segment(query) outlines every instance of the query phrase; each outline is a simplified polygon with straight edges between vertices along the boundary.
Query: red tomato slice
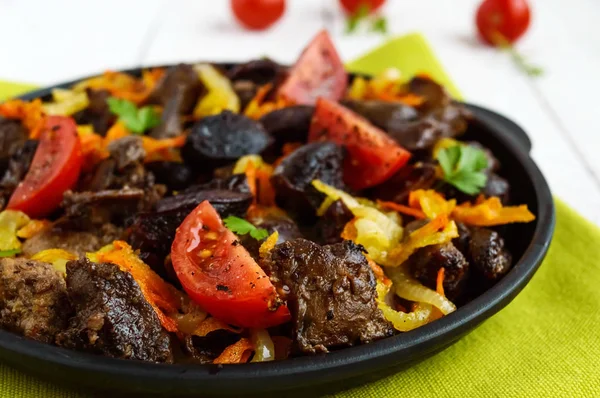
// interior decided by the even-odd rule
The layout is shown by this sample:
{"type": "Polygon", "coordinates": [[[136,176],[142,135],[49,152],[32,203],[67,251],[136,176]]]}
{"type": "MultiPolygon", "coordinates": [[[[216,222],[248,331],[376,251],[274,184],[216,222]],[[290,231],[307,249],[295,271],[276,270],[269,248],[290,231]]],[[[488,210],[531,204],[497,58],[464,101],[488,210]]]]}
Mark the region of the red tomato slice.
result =
{"type": "Polygon", "coordinates": [[[72,188],[76,183],[80,173],[82,162],[82,157],[80,141],[77,132],[75,123],[71,117],[51,116],[46,119],[45,127],[40,136],[40,141],[29,170],[24,179],[16,188],[9,201],[6,209],[21,210],[33,218],[41,218],[47,215],[57,208],[62,200],[64,192],[72,188]]]}
{"type": "Polygon", "coordinates": [[[249,328],[265,328],[278,325],[288,321],[291,317],[288,308],[280,302],[276,291],[269,278],[241,244],[236,236],[224,226],[218,214],[208,201],[204,201],[189,214],[177,230],[171,250],[171,257],[174,269],[183,287],[190,297],[213,316],[229,324],[249,328]]]}
{"type": "Polygon", "coordinates": [[[295,64],[291,69],[288,76],[278,90],[278,95],[296,104],[314,105],[318,97],[323,97],[333,100],[338,100],[342,98],[347,88],[347,76],[342,62],[335,48],[327,31],[323,30],[314,38],[304,50],[295,64]]]}
{"type": "Polygon", "coordinates": [[[344,167],[344,181],[355,190],[359,190],[379,184],[391,177],[396,171],[406,164],[412,154],[399,145],[384,132],[371,124],[365,119],[339,104],[319,97],[311,124],[309,135],[309,141],[327,140],[345,146],[348,152],[344,167]]]}

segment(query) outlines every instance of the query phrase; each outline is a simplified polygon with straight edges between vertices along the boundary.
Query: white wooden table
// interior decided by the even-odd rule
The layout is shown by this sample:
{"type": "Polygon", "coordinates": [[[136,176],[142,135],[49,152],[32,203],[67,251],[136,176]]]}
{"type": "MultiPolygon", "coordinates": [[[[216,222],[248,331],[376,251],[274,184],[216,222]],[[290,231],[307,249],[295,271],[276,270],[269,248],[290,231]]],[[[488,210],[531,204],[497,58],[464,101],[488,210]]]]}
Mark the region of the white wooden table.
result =
{"type": "MultiPolygon", "coordinates": [[[[600,0],[532,0],[534,11],[533,25],[519,47],[529,60],[545,68],[545,75],[536,79],[525,76],[515,68],[507,55],[479,44],[475,37],[474,14],[479,0],[388,0],[385,11],[393,36],[415,31],[424,33],[449,73],[469,101],[486,106],[508,116],[524,127],[533,140],[533,156],[549,181],[553,192],[595,223],[600,224],[600,107],[596,96],[600,91],[600,0]]],[[[343,19],[336,0],[288,0],[287,14],[272,30],[259,33],[247,32],[236,25],[230,13],[228,0],[0,0],[0,79],[34,83],[45,85],[109,69],[182,61],[213,60],[242,60],[267,55],[282,62],[292,62],[312,35],[324,27],[332,33],[343,59],[350,60],[382,42],[384,37],[368,34],[345,36],[343,19]]]]}

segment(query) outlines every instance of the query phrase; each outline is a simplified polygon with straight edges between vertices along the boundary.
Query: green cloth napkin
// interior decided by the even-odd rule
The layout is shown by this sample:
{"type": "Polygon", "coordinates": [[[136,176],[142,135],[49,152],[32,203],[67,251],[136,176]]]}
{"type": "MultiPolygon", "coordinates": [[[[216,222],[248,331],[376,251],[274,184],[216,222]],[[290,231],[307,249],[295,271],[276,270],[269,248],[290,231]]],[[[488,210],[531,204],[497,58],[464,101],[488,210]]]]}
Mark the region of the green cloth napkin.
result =
{"type": "MultiPolygon", "coordinates": [[[[600,344],[599,340],[600,314],[600,230],[560,201],[556,200],[557,223],[555,236],[545,261],[530,283],[513,302],[470,334],[446,350],[404,371],[376,382],[335,395],[341,398],[386,397],[436,397],[587,397],[600,396],[600,344]]],[[[407,76],[423,71],[446,85],[456,97],[460,95],[421,36],[414,34],[392,40],[348,65],[349,69],[356,72],[376,73],[387,67],[396,66],[407,76]]],[[[57,387],[0,364],[0,397],[80,397],[84,395],[57,387]]],[[[29,87],[0,82],[0,98],[26,91],[29,87]]]]}

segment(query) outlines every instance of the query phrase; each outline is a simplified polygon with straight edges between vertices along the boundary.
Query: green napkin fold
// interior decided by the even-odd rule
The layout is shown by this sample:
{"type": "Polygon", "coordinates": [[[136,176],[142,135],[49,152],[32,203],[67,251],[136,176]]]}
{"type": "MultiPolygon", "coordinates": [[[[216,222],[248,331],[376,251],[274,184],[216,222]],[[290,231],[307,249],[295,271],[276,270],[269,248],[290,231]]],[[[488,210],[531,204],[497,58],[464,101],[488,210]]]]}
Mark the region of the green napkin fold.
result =
{"type": "MultiPolygon", "coordinates": [[[[386,397],[436,397],[592,397],[600,394],[600,283],[600,230],[559,200],[556,200],[557,223],[554,239],[546,259],[530,283],[513,302],[470,334],[446,350],[404,371],[376,382],[334,395],[341,398],[386,397]]],[[[443,70],[422,36],[413,34],[392,40],[348,65],[351,72],[376,73],[388,67],[398,67],[407,77],[423,71],[444,84],[458,98],[459,93],[443,70]]],[[[79,397],[83,395],[47,383],[0,364],[0,397],[79,397]]],[[[31,87],[0,82],[0,99],[26,91],[31,87]]]]}

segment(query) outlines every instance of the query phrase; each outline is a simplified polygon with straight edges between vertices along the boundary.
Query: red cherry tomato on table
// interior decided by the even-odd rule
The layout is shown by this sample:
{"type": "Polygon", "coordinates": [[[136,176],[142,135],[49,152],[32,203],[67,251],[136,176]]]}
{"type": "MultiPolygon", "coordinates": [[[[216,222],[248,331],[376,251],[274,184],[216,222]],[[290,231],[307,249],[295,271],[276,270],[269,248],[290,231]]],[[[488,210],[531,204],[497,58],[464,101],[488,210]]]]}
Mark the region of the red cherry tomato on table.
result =
{"type": "Polygon", "coordinates": [[[314,105],[319,97],[324,97],[334,101],[342,98],[347,88],[347,75],[342,62],[327,31],[323,30],[317,34],[304,50],[295,64],[291,69],[286,79],[277,91],[278,95],[295,104],[314,105]]]}
{"type": "Polygon", "coordinates": [[[231,0],[231,5],[234,15],[238,21],[248,29],[257,30],[262,30],[267,28],[281,18],[285,11],[285,0],[231,0]]]}
{"type": "Polygon", "coordinates": [[[171,249],[171,257],[174,270],[184,289],[192,299],[213,316],[227,323],[241,327],[256,328],[265,328],[282,324],[290,319],[289,309],[279,301],[276,291],[269,278],[242,245],[234,234],[224,226],[216,211],[208,201],[204,201],[189,214],[178,228],[171,249]]]}
{"type": "Polygon", "coordinates": [[[344,166],[344,180],[351,187],[356,190],[367,188],[382,183],[390,177],[410,159],[410,153],[399,145],[384,132],[371,124],[365,119],[339,104],[320,97],[317,103],[309,132],[309,142],[327,140],[342,145],[347,149],[348,153],[344,166]]]}
{"type": "Polygon", "coordinates": [[[361,6],[368,6],[369,12],[373,12],[380,8],[385,2],[385,0],[340,0],[341,5],[346,13],[352,15],[357,13],[361,6]]]}
{"type": "Polygon", "coordinates": [[[38,147],[34,155],[30,168],[22,182],[17,186],[8,203],[7,209],[19,210],[24,212],[32,218],[41,218],[46,216],[58,207],[63,198],[63,193],[73,187],[77,181],[80,173],[82,162],[82,157],[80,141],[77,132],[75,123],[71,117],[51,116],[46,119],[46,125],[40,136],[38,147]]]}
{"type": "Polygon", "coordinates": [[[513,43],[525,33],[529,26],[530,22],[530,9],[526,0],[485,0],[480,6],[477,12],[476,19],[477,26],[480,37],[487,43],[491,45],[501,45],[503,40],[509,43],[513,43]]]}

